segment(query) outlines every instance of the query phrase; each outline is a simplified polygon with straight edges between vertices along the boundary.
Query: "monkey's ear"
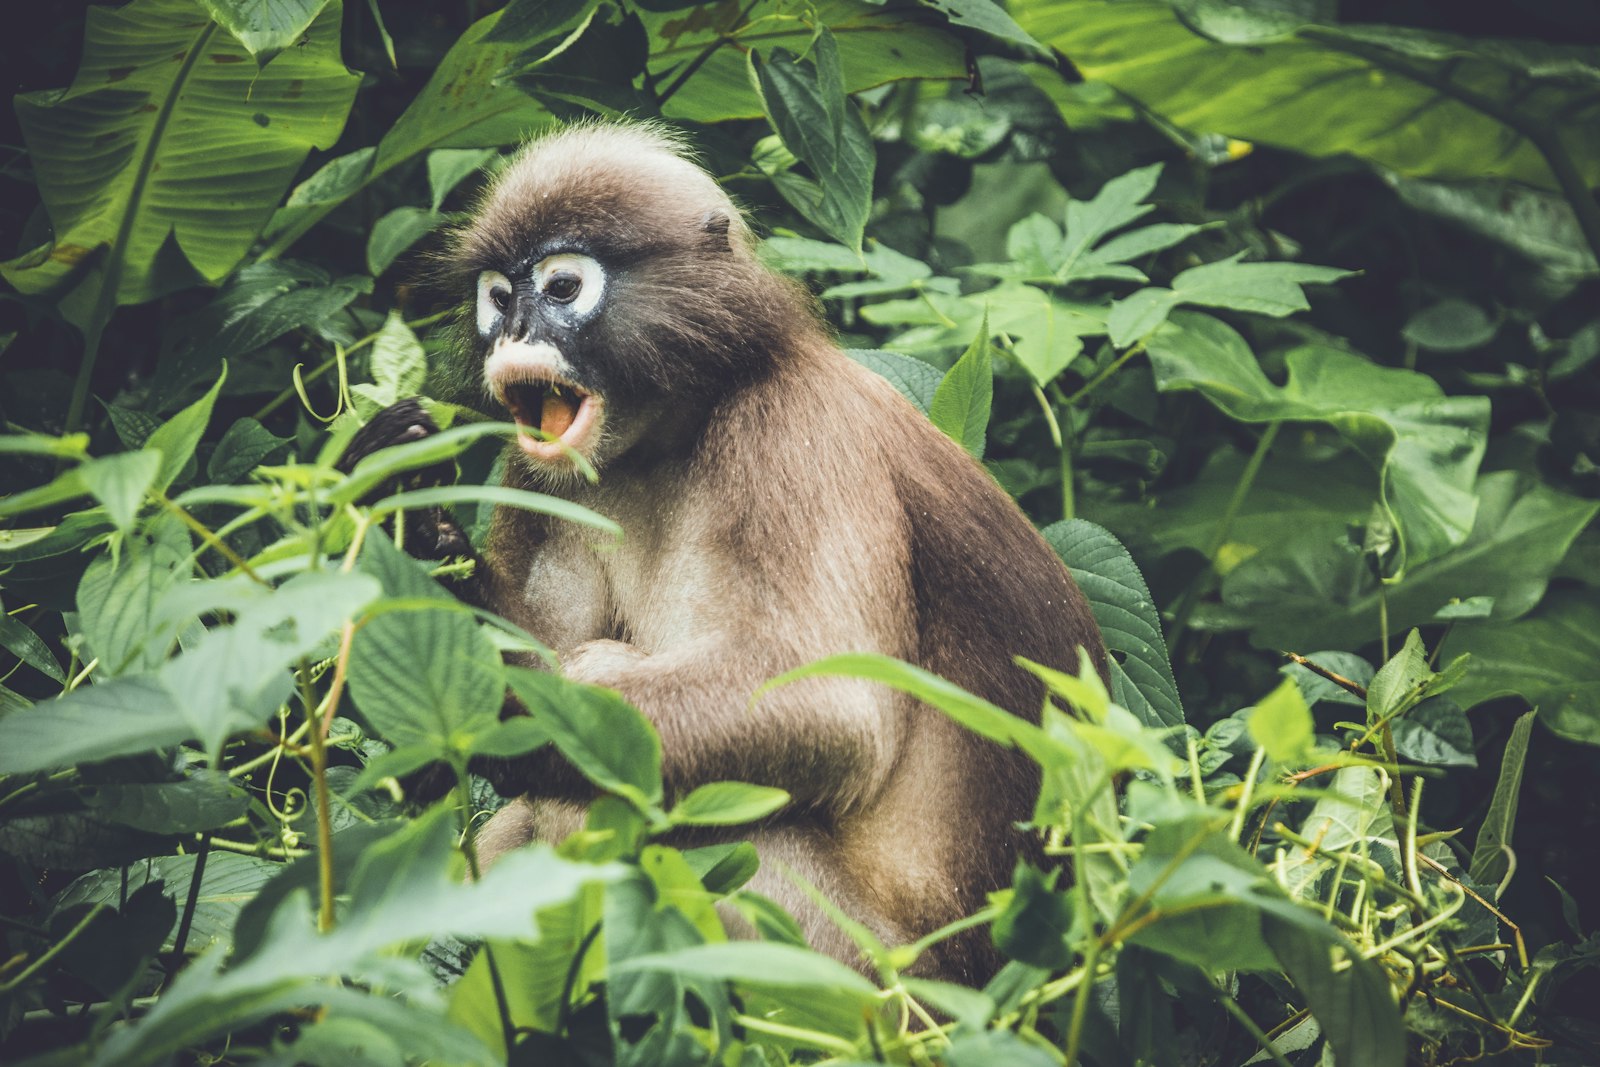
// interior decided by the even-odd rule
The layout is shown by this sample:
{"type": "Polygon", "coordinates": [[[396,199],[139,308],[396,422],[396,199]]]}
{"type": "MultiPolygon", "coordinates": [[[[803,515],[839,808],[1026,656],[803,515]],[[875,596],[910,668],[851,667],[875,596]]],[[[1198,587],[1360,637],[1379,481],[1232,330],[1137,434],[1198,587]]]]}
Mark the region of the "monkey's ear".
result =
{"type": "Polygon", "coordinates": [[[702,228],[706,236],[705,244],[709,250],[719,252],[728,252],[732,250],[729,238],[730,220],[728,215],[720,211],[708,212],[702,223],[702,228]]]}

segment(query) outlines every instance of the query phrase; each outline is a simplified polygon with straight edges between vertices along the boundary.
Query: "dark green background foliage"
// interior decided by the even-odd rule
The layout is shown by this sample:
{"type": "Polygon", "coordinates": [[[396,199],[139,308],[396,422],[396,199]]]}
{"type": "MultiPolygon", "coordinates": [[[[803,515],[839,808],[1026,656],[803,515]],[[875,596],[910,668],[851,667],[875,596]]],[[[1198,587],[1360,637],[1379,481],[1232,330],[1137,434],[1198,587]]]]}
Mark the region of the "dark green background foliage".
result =
{"type": "Polygon", "coordinates": [[[390,0],[137,0],[124,6],[9,5],[0,56],[16,92],[0,142],[0,650],[0,1059],[46,1063],[808,1063],[1343,1065],[1599,1062],[1595,764],[1600,724],[1600,15],[1576,0],[1491,6],[1313,0],[1016,0],[1007,11],[988,0],[525,0],[406,5],[390,0]],[[448,342],[456,297],[430,280],[443,232],[524,136],[582,115],[659,117],[679,125],[752,216],[771,264],[811,282],[843,344],[989,467],[1075,572],[1113,651],[1112,687],[1039,669],[1051,696],[1033,725],[901,663],[861,653],[794,672],[854,674],[904,689],[1044,770],[1033,823],[1053,861],[1017,876],[978,916],[1011,963],[982,991],[915,977],[920,946],[883,945],[839,915],[863,948],[860,972],[808,951],[792,917],[744,887],[759,861],[747,843],[678,851],[672,829],[756,821],[788,803],[782,791],[728,782],[665,797],[655,731],[617,695],[503,663],[503,652],[546,653],[512,624],[468,612],[448,592],[463,561],[416,562],[400,546],[406,510],[445,505],[475,535],[493,506],[527,507],[618,535],[602,515],[496,485],[495,454],[509,427],[487,419],[448,342]],[[500,802],[466,765],[551,743],[599,788],[585,834],[509,856],[477,882],[462,831],[500,802]],[[446,431],[336,472],[342,443],[383,405],[419,394],[446,431]],[[429,763],[451,795],[423,806],[395,785],[429,763]],[[737,911],[760,938],[727,941],[720,916],[737,911]],[[508,686],[533,715],[499,722],[508,686]],[[409,472],[442,468],[459,476],[431,489],[409,472]]]}

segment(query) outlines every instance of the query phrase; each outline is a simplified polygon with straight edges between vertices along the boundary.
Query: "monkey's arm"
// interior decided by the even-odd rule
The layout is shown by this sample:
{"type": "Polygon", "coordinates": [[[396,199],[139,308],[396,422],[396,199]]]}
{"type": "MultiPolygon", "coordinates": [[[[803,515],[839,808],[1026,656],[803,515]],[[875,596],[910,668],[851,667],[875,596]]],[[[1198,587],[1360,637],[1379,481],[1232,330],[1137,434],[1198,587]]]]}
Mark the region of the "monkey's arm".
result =
{"type": "Polygon", "coordinates": [[[847,678],[808,679],[782,687],[752,703],[752,694],[769,678],[821,656],[793,649],[774,655],[772,647],[752,648],[749,638],[721,640],[714,637],[650,656],[623,642],[603,640],[584,643],[563,658],[563,673],[571,679],[616,689],[650,718],[662,740],[664,782],[670,799],[712,780],[740,780],[786,788],[799,806],[838,812],[850,810],[874,798],[892,770],[907,727],[907,704],[885,687],[847,678]]]}

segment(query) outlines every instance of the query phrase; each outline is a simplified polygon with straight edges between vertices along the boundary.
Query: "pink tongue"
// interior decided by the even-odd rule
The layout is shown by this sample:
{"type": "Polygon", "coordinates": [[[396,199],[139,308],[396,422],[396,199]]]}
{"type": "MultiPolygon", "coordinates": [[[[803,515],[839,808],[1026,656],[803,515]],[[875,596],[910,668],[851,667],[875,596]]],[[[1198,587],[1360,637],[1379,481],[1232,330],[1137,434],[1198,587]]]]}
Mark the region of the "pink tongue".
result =
{"type": "Polygon", "coordinates": [[[560,438],[570,428],[576,417],[578,404],[569,397],[547,394],[543,402],[540,425],[540,430],[554,438],[560,438]]]}

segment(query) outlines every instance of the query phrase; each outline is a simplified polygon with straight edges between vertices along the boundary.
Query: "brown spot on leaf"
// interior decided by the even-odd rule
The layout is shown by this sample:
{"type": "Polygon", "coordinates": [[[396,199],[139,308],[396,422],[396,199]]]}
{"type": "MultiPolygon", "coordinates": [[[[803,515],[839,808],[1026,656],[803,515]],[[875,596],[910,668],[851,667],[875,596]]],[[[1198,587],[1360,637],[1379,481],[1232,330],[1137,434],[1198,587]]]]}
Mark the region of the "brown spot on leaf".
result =
{"type": "Polygon", "coordinates": [[[187,58],[187,50],[181,50],[172,54],[172,58],[173,62],[181,62],[187,58]]]}
{"type": "Polygon", "coordinates": [[[137,68],[133,66],[120,66],[107,69],[107,82],[113,82],[123,80],[129,77],[137,68]]]}
{"type": "Polygon", "coordinates": [[[305,83],[303,79],[293,79],[288,85],[285,91],[285,97],[289,99],[296,99],[303,95],[305,83]]]}
{"type": "Polygon", "coordinates": [[[229,64],[244,62],[244,57],[237,54],[222,52],[214,52],[209,55],[211,62],[218,64],[229,64]]]}
{"type": "Polygon", "coordinates": [[[138,109],[139,112],[144,113],[155,112],[159,110],[158,106],[153,103],[146,103],[138,109]]]}
{"type": "Polygon", "coordinates": [[[97,249],[79,244],[57,244],[50,252],[50,259],[58,261],[70,266],[76,266],[98,250],[97,249]]]}

